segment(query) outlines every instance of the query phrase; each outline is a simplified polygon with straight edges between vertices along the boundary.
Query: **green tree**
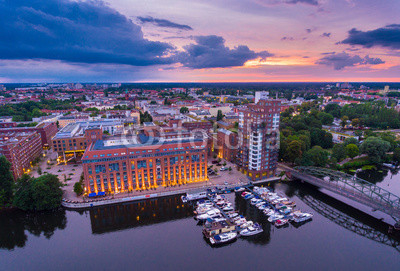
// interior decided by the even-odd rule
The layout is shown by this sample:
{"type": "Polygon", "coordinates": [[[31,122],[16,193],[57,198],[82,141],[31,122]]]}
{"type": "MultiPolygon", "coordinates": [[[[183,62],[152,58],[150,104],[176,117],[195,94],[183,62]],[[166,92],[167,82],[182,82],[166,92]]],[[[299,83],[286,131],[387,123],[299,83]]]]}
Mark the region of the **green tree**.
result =
{"type": "Polygon", "coordinates": [[[372,163],[380,163],[382,159],[386,156],[386,154],[390,148],[390,143],[379,138],[378,137],[370,136],[361,144],[360,148],[360,152],[368,155],[369,158],[372,163]]]}
{"type": "Polygon", "coordinates": [[[22,210],[29,211],[37,211],[48,210],[60,207],[63,192],[61,188],[62,184],[56,175],[47,174],[39,177],[35,179],[25,175],[17,181],[17,187],[14,200],[14,206],[22,210]]]}
{"type": "Polygon", "coordinates": [[[352,137],[350,138],[346,138],[343,144],[344,144],[344,148],[345,147],[350,144],[354,144],[358,146],[359,144],[358,140],[356,138],[352,137]]]}
{"type": "Polygon", "coordinates": [[[348,156],[353,159],[355,157],[359,154],[359,149],[357,145],[353,144],[350,144],[345,147],[345,151],[347,155],[348,156]]]}
{"type": "Polygon", "coordinates": [[[397,162],[398,164],[400,161],[400,147],[396,148],[393,152],[393,161],[397,162]]]}
{"type": "Polygon", "coordinates": [[[180,113],[185,114],[189,112],[188,108],[186,107],[181,107],[180,109],[180,113]]]}
{"type": "Polygon", "coordinates": [[[288,162],[293,163],[295,162],[297,158],[301,158],[302,154],[302,144],[301,142],[297,140],[292,140],[288,145],[284,154],[284,159],[288,162]]]}
{"type": "Polygon", "coordinates": [[[346,153],[345,148],[343,143],[339,143],[341,144],[335,144],[332,149],[332,157],[334,157],[339,162],[346,158],[346,153]]]}
{"type": "Polygon", "coordinates": [[[321,121],[323,125],[328,125],[332,124],[332,123],[334,119],[334,118],[331,114],[323,112],[319,112],[317,116],[318,116],[318,117],[321,121]]]}
{"type": "Polygon", "coordinates": [[[217,115],[217,121],[219,121],[223,119],[223,115],[221,110],[218,110],[217,115]]]}
{"type": "Polygon", "coordinates": [[[348,123],[346,122],[350,119],[349,118],[348,116],[343,116],[341,119],[341,125],[343,129],[346,125],[348,123]]]}
{"type": "Polygon", "coordinates": [[[76,194],[77,196],[78,194],[78,196],[82,194],[84,189],[83,188],[82,182],[80,181],[79,181],[75,183],[73,189],[76,194]]]}
{"type": "Polygon", "coordinates": [[[320,146],[314,146],[314,147],[305,153],[304,153],[303,157],[301,161],[301,164],[305,166],[312,166],[323,167],[327,164],[329,156],[329,152],[321,148],[320,146]]]}
{"type": "Polygon", "coordinates": [[[1,155],[0,158],[0,207],[2,207],[7,206],[11,204],[13,195],[14,181],[13,176],[10,170],[11,168],[11,163],[6,159],[4,155],[1,155]]]}

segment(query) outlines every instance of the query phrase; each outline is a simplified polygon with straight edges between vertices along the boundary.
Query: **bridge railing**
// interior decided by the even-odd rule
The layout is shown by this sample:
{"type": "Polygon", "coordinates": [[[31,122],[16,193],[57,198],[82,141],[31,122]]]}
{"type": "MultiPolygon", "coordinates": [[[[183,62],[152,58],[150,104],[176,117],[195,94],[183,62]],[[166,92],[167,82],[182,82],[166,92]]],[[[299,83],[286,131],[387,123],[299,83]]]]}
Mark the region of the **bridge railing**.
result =
{"type": "Polygon", "coordinates": [[[378,186],[360,178],[345,173],[323,168],[311,167],[297,167],[291,170],[292,174],[298,175],[299,174],[303,174],[302,178],[307,179],[307,175],[319,179],[321,183],[329,184],[339,190],[344,190],[355,195],[364,195],[366,199],[373,201],[376,205],[380,205],[379,209],[397,217],[400,217],[400,197],[378,186]]]}

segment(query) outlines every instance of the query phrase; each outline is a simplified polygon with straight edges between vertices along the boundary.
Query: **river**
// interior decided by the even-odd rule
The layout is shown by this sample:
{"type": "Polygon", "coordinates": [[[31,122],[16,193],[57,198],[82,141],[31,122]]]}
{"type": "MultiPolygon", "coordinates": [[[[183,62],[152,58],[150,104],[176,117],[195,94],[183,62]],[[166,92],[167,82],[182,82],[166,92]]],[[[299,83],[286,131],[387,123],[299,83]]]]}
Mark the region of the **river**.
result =
{"type": "MultiPolygon", "coordinates": [[[[149,200],[141,202],[97,208],[80,212],[62,210],[37,214],[28,214],[16,211],[0,212],[0,270],[219,270],[400,270],[400,237],[387,236],[388,225],[380,220],[351,207],[307,185],[298,183],[277,183],[272,185],[276,191],[284,193],[297,203],[297,209],[314,213],[313,220],[299,227],[290,226],[278,229],[267,222],[265,217],[256,209],[240,197],[232,194],[226,196],[244,216],[262,224],[264,232],[260,235],[245,239],[241,238],[229,245],[217,248],[210,247],[202,237],[201,228],[192,217],[192,206],[182,204],[179,197],[173,197],[149,200]]],[[[375,171],[359,172],[358,176],[375,183],[400,196],[400,174],[380,169],[375,171]]]]}

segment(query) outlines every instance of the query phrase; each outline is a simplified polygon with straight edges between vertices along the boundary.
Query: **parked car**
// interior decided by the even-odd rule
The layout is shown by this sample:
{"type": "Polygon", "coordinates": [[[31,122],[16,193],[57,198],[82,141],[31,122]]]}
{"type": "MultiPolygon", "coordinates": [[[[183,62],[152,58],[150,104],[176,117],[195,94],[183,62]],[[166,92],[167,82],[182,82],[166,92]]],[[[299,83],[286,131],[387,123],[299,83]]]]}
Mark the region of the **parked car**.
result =
{"type": "Polygon", "coordinates": [[[222,167],[221,166],[220,171],[225,171],[229,169],[226,167],[222,167]]]}

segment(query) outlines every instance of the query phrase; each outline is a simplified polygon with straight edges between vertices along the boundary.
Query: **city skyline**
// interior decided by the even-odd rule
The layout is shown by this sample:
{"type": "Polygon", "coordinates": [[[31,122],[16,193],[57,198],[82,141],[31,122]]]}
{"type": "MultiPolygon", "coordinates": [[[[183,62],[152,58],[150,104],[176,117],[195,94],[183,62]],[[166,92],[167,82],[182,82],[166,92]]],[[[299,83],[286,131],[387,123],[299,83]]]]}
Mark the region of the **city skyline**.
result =
{"type": "Polygon", "coordinates": [[[210,1],[145,1],[110,0],[104,1],[7,1],[0,2],[0,13],[4,21],[0,28],[0,83],[21,82],[227,82],[279,82],[372,81],[399,82],[400,66],[400,25],[396,18],[400,8],[396,1],[381,2],[348,0],[331,1],[325,0],[274,0],[228,1],[224,0],[210,1]]]}

